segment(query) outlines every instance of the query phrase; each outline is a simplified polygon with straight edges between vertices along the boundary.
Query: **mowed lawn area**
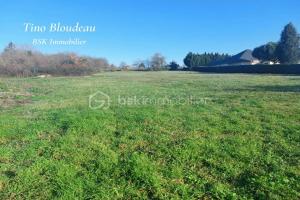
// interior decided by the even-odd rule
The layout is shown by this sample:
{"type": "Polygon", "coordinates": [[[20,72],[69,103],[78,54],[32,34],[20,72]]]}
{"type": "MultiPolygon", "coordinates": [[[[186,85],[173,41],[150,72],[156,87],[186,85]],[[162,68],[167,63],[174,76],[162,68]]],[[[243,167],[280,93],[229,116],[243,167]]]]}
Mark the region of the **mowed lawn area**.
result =
{"type": "Polygon", "coordinates": [[[251,75],[233,74],[206,74],[186,72],[109,72],[87,77],[9,78],[0,78],[0,199],[300,199],[300,76],[251,75]],[[108,94],[110,100],[107,109],[90,109],[89,104],[89,96],[97,92],[108,94]],[[160,101],[156,99],[172,99],[171,103],[160,101]],[[140,99],[151,99],[141,103],[140,99]],[[193,101],[184,101],[192,97],[193,101]]]}

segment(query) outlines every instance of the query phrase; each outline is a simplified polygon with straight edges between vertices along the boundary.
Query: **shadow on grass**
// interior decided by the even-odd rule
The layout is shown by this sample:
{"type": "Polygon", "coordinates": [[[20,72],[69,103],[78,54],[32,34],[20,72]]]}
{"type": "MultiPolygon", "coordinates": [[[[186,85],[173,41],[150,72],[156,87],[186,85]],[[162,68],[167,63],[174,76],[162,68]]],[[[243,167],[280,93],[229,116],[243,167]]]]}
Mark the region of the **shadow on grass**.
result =
{"type": "Polygon", "coordinates": [[[16,172],[11,170],[9,170],[2,173],[7,176],[9,178],[14,178],[16,176],[16,172]]]}
{"type": "Polygon", "coordinates": [[[244,88],[236,88],[228,89],[228,91],[246,92],[248,91],[251,92],[291,92],[300,93],[300,85],[274,85],[270,86],[251,86],[244,88]]]}
{"type": "Polygon", "coordinates": [[[276,86],[256,86],[252,88],[253,90],[258,91],[275,92],[300,92],[300,85],[280,85],[276,86]]]}

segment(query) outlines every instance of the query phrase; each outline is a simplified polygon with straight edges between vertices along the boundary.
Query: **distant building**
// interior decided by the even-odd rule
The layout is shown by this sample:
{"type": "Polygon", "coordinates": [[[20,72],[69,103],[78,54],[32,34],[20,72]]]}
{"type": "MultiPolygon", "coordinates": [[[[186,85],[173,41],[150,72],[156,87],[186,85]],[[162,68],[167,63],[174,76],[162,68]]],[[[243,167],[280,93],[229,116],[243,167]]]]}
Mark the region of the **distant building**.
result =
{"type": "Polygon", "coordinates": [[[274,65],[274,62],[272,61],[264,61],[260,64],[269,65],[274,65]]]}
{"type": "Polygon", "coordinates": [[[259,60],[252,55],[252,50],[249,50],[249,49],[222,61],[221,61],[211,64],[216,66],[229,65],[252,65],[259,64],[260,62],[259,60]]]}
{"type": "Polygon", "coordinates": [[[279,62],[269,61],[265,61],[260,64],[271,65],[276,65],[281,64],[279,62]]]}

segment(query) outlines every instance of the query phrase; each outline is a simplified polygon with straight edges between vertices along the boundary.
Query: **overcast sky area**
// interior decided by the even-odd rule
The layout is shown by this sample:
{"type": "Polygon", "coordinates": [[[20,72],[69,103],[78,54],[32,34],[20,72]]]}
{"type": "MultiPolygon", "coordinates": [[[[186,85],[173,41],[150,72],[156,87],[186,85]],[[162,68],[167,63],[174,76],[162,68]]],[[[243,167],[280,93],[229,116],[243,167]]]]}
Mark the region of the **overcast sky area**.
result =
{"type": "Polygon", "coordinates": [[[43,45],[33,47],[45,53],[65,52],[75,52],[80,54],[107,58],[110,62],[118,65],[122,60],[131,65],[134,61],[147,59],[157,52],[162,53],[168,61],[175,60],[181,64],[183,59],[188,52],[215,52],[235,54],[247,49],[251,49],[270,41],[278,41],[284,25],[291,22],[300,30],[300,0],[275,1],[267,0],[254,0],[250,1],[224,0],[146,0],[96,0],[90,1],[86,0],[68,1],[55,0],[43,1],[28,0],[24,1],[3,1],[1,5],[0,18],[0,45],[2,49],[11,41],[20,45],[32,45],[32,40],[41,38],[63,40],[71,38],[77,38],[88,41],[86,45],[78,46],[52,45],[43,45]],[[42,26],[49,26],[49,24],[59,22],[63,25],[73,26],[78,22],[82,25],[96,26],[96,32],[80,33],[32,32],[24,30],[24,23],[31,23],[42,26]]]}

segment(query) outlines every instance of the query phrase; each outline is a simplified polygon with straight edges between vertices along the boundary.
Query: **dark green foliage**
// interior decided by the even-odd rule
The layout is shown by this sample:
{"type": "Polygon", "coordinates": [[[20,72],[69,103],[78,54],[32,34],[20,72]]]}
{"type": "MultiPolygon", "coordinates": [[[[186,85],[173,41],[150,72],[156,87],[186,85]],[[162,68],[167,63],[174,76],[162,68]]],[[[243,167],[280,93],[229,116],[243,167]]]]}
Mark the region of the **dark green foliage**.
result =
{"type": "Polygon", "coordinates": [[[196,67],[192,69],[195,71],[203,72],[218,73],[240,73],[269,74],[296,74],[300,75],[300,65],[298,64],[290,65],[292,64],[280,65],[261,65],[257,64],[259,65],[237,65],[227,66],[207,67],[196,67]]]}
{"type": "Polygon", "coordinates": [[[212,64],[215,62],[221,61],[225,59],[231,57],[227,54],[211,53],[206,53],[206,52],[203,54],[193,53],[191,52],[187,54],[187,55],[184,59],[184,64],[190,69],[196,67],[203,66],[207,66],[212,64]]]}
{"type": "Polygon", "coordinates": [[[195,55],[191,52],[189,52],[184,59],[185,60],[183,60],[185,65],[189,68],[193,67],[192,66],[193,55],[195,55]]]}
{"type": "Polygon", "coordinates": [[[171,71],[175,71],[179,69],[180,67],[181,66],[174,61],[173,61],[169,63],[168,67],[171,71]]]}
{"type": "Polygon", "coordinates": [[[273,42],[270,42],[266,44],[259,47],[255,48],[253,52],[253,56],[259,59],[259,60],[266,61],[270,61],[277,62],[278,60],[278,56],[276,55],[276,51],[278,44],[273,42]]]}
{"type": "Polygon", "coordinates": [[[292,23],[289,23],[289,24],[285,26],[283,31],[281,35],[281,37],[277,50],[278,57],[281,63],[288,64],[293,64],[298,63],[300,59],[299,54],[299,49],[300,39],[296,29],[292,23]]]}

